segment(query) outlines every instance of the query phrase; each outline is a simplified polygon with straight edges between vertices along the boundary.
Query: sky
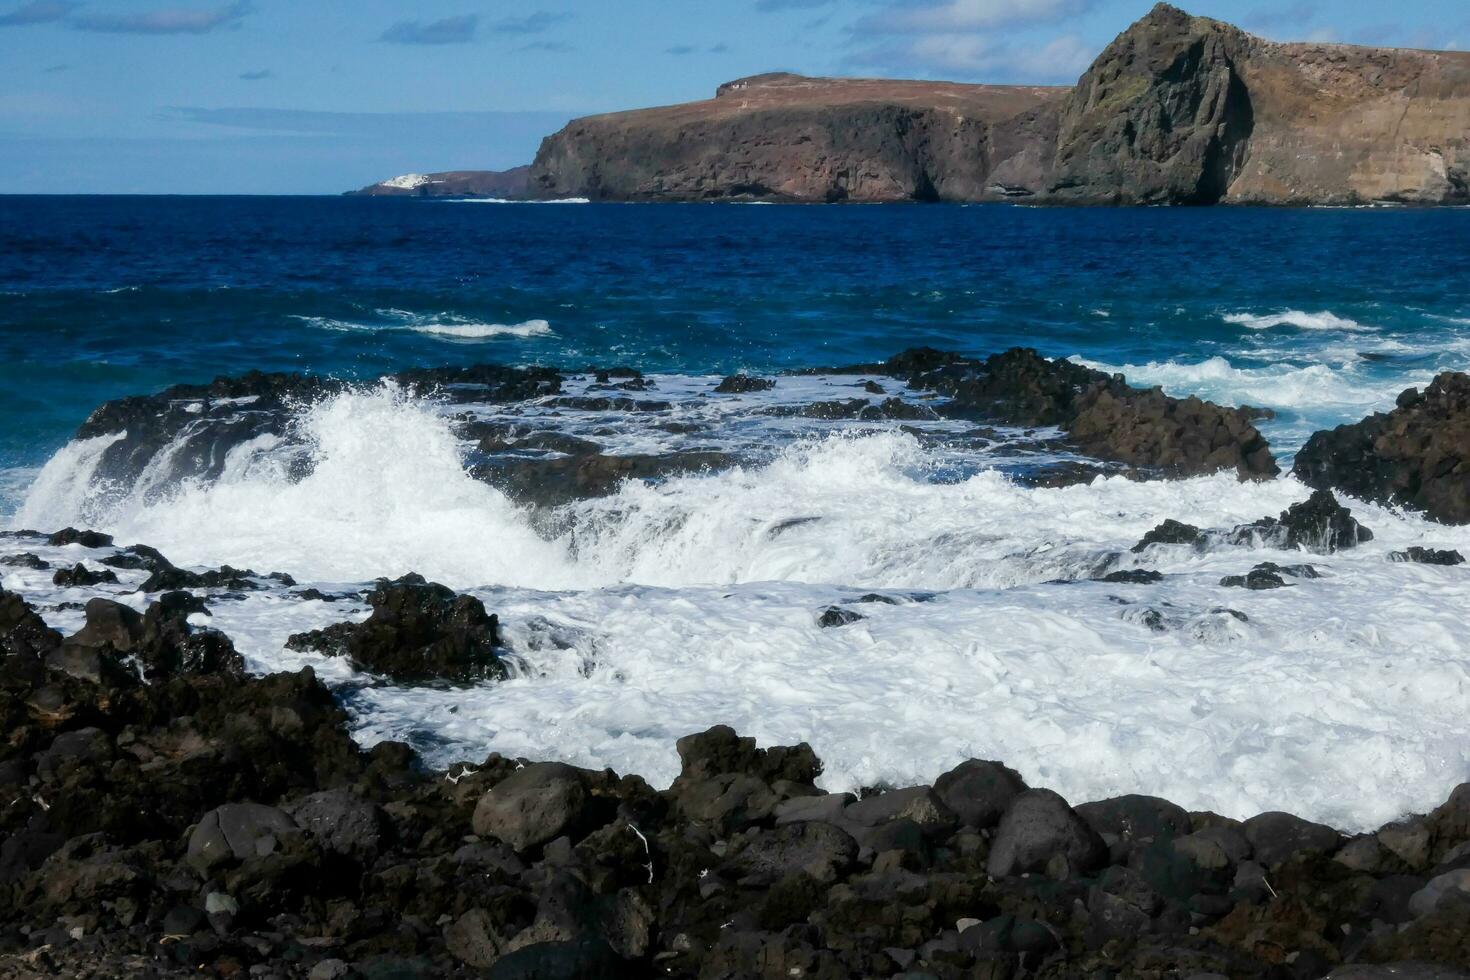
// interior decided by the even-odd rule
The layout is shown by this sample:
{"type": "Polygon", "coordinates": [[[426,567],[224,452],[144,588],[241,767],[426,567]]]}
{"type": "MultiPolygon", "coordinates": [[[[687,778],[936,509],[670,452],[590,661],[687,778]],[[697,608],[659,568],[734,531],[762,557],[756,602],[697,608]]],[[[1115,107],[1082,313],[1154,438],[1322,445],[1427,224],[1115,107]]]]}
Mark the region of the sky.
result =
{"type": "MultiPolygon", "coordinates": [[[[412,0],[0,0],[0,193],[335,193],[404,173],[459,169],[500,169],[530,162],[541,139],[578,115],[707,98],[721,82],[764,71],[1070,85],[1108,42],[1153,5],[1148,0],[412,0]]],[[[1470,48],[1470,7],[1457,0],[1189,0],[1181,5],[1272,38],[1440,48],[1470,48]]]]}

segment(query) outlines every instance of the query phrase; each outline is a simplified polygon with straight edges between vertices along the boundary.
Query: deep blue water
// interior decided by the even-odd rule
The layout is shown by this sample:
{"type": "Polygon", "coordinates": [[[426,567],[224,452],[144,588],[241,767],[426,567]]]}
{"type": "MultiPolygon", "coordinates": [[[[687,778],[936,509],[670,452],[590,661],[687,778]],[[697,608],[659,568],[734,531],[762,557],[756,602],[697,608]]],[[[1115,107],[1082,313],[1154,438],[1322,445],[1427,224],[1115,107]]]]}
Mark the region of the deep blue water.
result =
{"type": "Polygon", "coordinates": [[[1304,427],[1357,417],[1409,382],[1470,362],[1470,218],[1468,210],[1091,210],[928,206],[892,207],[525,205],[317,198],[0,197],[0,467],[33,467],[44,461],[97,404],[108,398],[255,368],[367,376],[407,366],[478,362],[629,363],[650,370],[764,370],[878,358],[919,343],[983,353],[1018,344],[1137,370],[1134,379],[1227,400],[1270,402],[1304,427]],[[550,332],[470,338],[423,332],[424,328],[479,332],[544,319],[550,332]],[[1306,314],[1273,326],[1258,318],[1289,311],[1306,314]]]}

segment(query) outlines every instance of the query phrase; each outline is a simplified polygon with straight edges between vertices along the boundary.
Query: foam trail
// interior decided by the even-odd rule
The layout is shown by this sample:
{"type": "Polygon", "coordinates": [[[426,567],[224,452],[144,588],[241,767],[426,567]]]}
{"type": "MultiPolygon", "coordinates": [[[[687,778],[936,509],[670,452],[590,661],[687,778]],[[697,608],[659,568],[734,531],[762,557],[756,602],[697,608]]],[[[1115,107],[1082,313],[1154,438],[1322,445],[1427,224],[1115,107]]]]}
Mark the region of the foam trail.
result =
{"type": "Polygon", "coordinates": [[[1352,332],[1365,332],[1374,329],[1349,318],[1341,317],[1328,311],[1313,313],[1296,310],[1286,310],[1278,313],[1259,315],[1242,313],[1224,315],[1225,322],[1242,326],[1254,330],[1264,330],[1287,326],[1305,330],[1330,330],[1352,332]]]}

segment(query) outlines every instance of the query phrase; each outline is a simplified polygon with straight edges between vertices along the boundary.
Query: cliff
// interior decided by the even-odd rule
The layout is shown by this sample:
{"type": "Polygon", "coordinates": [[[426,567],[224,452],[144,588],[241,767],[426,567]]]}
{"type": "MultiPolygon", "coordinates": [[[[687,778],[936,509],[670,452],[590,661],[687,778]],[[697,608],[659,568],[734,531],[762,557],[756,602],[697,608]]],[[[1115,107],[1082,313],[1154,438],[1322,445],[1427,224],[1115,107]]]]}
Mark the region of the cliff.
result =
{"type": "Polygon", "coordinates": [[[457,171],[426,174],[408,174],[392,178],[355,191],[347,192],[346,196],[425,197],[465,197],[517,199],[528,196],[530,167],[523,166],[504,171],[457,171]]]}
{"type": "Polygon", "coordinates": [[[1065,89],[862,79],[823,79],[775,73],[721,85],[714,100],[579,119],[543,143],[532,171],[534,193],[546,196],[581,196],[604,200],[705,200],[751,198],[815,201],[970,200],[986,196],[989,174],[1000,165],[1027,174],[1032,148],[1054,138],[1054,105],[1066,95],[1065,89]]]}
{"type": "Polygon", "coordinates": [[[765,75],[726,84],[713,100],[578,119],[544,141],[530,175],[532,194],[614,200],[713,200],[745,198],[803,201],[1028,200],[1043,203],[1178,204],[1249,203],[1291,204],[1470,203],[1470,53],[1267,42],[1227,24],[1161,4],[1111,43],[1073,89],[765,75]]]}

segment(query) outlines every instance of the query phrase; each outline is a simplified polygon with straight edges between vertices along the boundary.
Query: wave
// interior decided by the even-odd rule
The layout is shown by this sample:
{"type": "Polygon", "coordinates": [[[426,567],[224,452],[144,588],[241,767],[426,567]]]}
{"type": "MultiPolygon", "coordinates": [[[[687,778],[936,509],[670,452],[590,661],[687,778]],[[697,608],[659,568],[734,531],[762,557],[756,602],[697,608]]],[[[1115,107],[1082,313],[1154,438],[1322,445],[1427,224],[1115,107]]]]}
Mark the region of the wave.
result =
{"type": "Polygon", "coordinates": [[[1304,330],[1324,330],[1352,332],[1368,332],[1374,329],[1349,318],[1344,318],[1330,312],[1310,313],[1297,310],[1288,310],[1277,313],[1259,315],[1244,313],[1228,314],[1223,317],[1225,322],[1242,326],[1252,330],[1263,330],[1286,326],[1304,330]]]}
{"type": "Polygon", "coordinates": [[[449,314],[426,315],[390,309],[374,311],[382,320],[376,322],[347,320],[313,316],[295,316],[291,317],[318,329],[341,332],[383,332],[406,331],[450,341],[475,341],[506,337],[525,339],[554,336],[554,332],[548,320],[535,319],[509,324],[480,322],[449,314]]]}
{"type": "MultiPolygon", "coordinates": [[[[1220,589],[1219,581],[1262,560],[1249,548],[1115,556],[1166,517],[1219,528],[1276,513],[1309,493],[1292,479],[1240,484],[1233,475],[1152,483],[1110,478],[1061,489],[1025,489],[990,471],[953,483],[935,482],[933,454],[902,431],[822,437],[790,446],[769,463],[652,484],[630,483],[612,496],[563,508],[558,533],[538,534],[529,514],[468,474],[446,408],[387,384],[341,393],[300,409],[298,424],[312,463],[305,477],[273,436],[234,449],[217,481],[99,497],[86,492],[108,438],[70,444],[41,471],[18,522],[48,528],[81,521],[160,548],[178,563],[276,568],[328,589],[413,570],[483,597],[526,670],[518,680],[465,693],[390,686],[359,690],[354,705],[361,740],[429,738],[436,763],[501,751],[634,771],[666,783],[679,769],[673,739],[719,720],[771,744],[808,740],[826,761],[828,789],[928,780],[968,756],[1000,758],[1078,801],[1140,791],[1239,817],[1290,802],[1301,814],[1353,830],[1438,802],[1470,765],[1463,708],[1466,650],[1459,615],[1470,584],[1444,570],[1388,563],[1386,553],[1413,543],[1470,549],[1470,528],[1446,528],[1356,502],[1352,509],[1378,536],[1359,550],[1310,559],[1325,575],[1308,586],[1262,594],[1220,589]],[[1081,583],[1103,565],[1138,561],[1167,574],[1158,586],[1081,583]],[[840,629],[818,629],[819,610],[843,602],[866,618],[840,629]],[[859,602],[874,591],[890,602],[859,602]]],[[[286,635],[340,618],[340,610],[263,593],[213,605],[214,624],[233,636],[255,670],[293,669],[309,662],[342,679],[347,667],[283,650],[286,635]]]]}
{"type": "Polygon", "coordinates": [[[1303,367],[1281,364],[1258,367],[1238,367],[1219,355],[1199,362],[1153,361],[1142,364],[1111,364],[1072,357],[1075,362],[1110,373],[1123,373],[1132,384],[1161,386],[1167,393],[1178,398],[1194,395],[1224,404],[1257,406],[1321,417],[1323,425],[1328,417],[1354,417],[1391,405],[1394,398],[1409,384],[1422,383],[1428,379],[1373,379],[1364,375],[1355,362],[1340,365],[1316,364],[1303,367]]]}

